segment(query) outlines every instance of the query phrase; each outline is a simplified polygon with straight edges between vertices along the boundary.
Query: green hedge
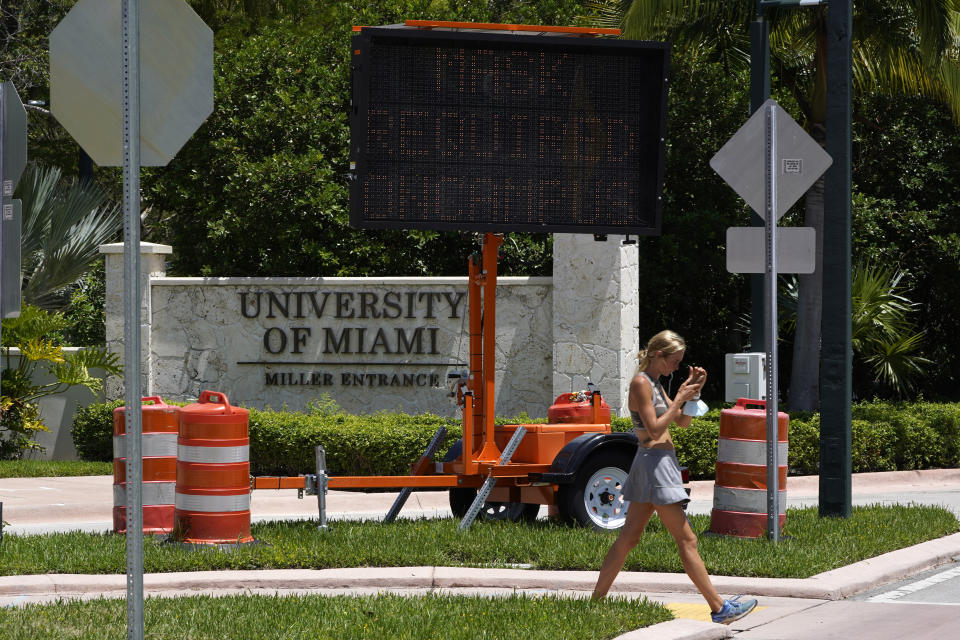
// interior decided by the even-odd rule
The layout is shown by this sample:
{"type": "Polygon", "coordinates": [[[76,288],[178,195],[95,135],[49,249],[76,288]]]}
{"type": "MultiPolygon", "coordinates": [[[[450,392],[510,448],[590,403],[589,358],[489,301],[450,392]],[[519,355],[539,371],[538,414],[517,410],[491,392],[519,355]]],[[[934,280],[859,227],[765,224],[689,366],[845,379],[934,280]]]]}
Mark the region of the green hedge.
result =
{"type": "MultiPolygon", "coordinates": [[[[360,416],[319,408],[310,413],[250,410],[251,472],[255,475],[280,475],[310,473],[315,469],[314,451],[317,444],[324,445],[329,472],[334,475],[406,474],[441,425],[449,430],[440,454],[462,436],[459,420],[427,414],[412,415],[384,412],[360,416]]],[[[855,473],[865,472],[960,467],[960,404],[865,402],[852,406],[852,468],[855,473]]],[[[695,419],[688,430],[674,429],[673,436],[681,463],[688,467],[694,480],[714,477],[721,410],[715,409],[703,417],[695,419]]],[[[83,460],[108,461],[112,459],[112,411],[124,402],[91,405],[76,412],[72,432],[78,453],[83,460]]],[[[789,431],[789,471],[792,476],[818,474],[820,418],[816,413],[792,413],[789,431]]],[[[627,431],[631,426],[629,418],[614,418],[611,427],[616,431],[627,431]]],[[[512,419],[498,418],[497,422],[543,422],[522,415],[512,419]]]]}
{"type": "Polygon", "coordinates": [[[417,461],[440,426],[447,426],[447,437],[440,451],[445,452],[461,435],[460,421],[428,414],[416,416],[393,413],[383,413],[361,416],[343,414],[317,415],[302,413],[250,410],[251,473],[255,475],[280,475],[310,473],[315,470],[315,447],[319,444],[325,448],[328,472],[332,475],[400,475],[409,473],[411,464],[417,461]]]}

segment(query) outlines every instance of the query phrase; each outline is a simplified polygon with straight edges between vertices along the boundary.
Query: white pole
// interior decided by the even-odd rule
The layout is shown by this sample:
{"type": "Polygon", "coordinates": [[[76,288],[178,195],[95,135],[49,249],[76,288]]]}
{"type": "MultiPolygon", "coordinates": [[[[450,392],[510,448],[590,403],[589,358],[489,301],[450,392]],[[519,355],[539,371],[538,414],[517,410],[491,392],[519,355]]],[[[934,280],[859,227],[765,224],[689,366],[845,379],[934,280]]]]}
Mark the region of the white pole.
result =
{"type": "Polygon", "coordinates": [[[126,532],[127,600],[127,640],[142,640],[144,636],[142,469],[140,285],[140,203],[139,198],[140,144],[140,95],[139,30],[140,0],[124,0],[122,11],[122,38],[123,60],[122,64],[123,122],[122,145],[124,221],[124,365],[126,444],[126,532]]]}
{"type": "Polygon", "coordinates": [[[767,366],[766,399],[767,471],[767,527],[769,539],[777,543],[780,538],[779,522],[778,449],[778,428],[777,421],[778,411],[777,314],[777,244],[776,240],[777,208],[776,104],[768,104],[765,109],[766,169],[765,198],[766,202],[765,230],[766,240],[766,325],[767,329],[766,352],[767,366]]]}

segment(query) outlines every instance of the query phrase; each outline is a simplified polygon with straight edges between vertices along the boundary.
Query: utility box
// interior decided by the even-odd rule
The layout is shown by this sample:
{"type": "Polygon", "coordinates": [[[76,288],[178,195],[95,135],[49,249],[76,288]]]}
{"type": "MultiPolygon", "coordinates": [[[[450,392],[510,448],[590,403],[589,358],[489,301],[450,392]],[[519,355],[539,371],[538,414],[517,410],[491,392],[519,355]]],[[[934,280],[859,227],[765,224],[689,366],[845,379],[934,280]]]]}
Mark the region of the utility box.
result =
{"type": "Polygon", "coordinates": [[[745,398],[761,400],[766,400],[766,383],[767,369],[765,352],[747,353],[725,354],[725,394],[724,401],[729,402],[735,402],[740,398],[745,398]]]}

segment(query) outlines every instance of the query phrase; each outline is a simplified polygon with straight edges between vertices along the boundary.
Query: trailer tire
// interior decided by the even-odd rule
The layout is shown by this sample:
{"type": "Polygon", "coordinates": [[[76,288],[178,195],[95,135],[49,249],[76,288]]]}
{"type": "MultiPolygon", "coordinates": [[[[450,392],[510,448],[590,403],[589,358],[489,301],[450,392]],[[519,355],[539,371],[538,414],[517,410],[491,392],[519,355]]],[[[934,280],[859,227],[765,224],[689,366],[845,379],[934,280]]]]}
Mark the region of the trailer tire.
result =
{"type": "Polygon", "coordinates": [[[620,529],[624,524],[628,505],[623,499],[622,494],[633,458],[629,451],[619,448],[597,450],[588,457],[577,471],[574,481],[570,484],[560,486],[557,497],[560,516],[567,520],[599,531],[620,529]]]}
{"type": "MultiPolygon", "coordinates": [[[[517,502],[491,502],[487,501],[479,513],[480,518],[487,521],[500,520],[531,522],[536,519],[540,509],[540,504],[528,504],[517,502]]],[[[477,488],[453,488],[448,491],[451,511],[455,517],[462,519],[467,513],[477,495],[477,488]]]]}

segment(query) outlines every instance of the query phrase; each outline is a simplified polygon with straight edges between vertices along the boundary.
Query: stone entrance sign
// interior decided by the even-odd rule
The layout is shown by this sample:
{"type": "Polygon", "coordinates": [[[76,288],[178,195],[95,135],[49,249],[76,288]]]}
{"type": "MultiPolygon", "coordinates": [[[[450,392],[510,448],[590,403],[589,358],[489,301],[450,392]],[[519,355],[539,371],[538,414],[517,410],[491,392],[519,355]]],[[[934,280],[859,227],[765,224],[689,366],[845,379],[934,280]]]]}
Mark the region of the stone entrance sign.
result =
{"type": "MultiPolygon", "coordinates": [[[[164,274],[164,262],[172,247],[142,243],[142,269],[144,394],[183,400],[196,398],[203,389],[222,391],[235,403],[250,407],[302,410],[326,393],[349,413],[368,413],[381,410],[456,416],[458,408],[448,395],[447,375],[467,368],[469,343],[466,276],[429,278],[172,278],[164,274]]],[[[498,278],[496,336],[496,414],[506,416],[546,417],[548,408],[558,394],[585,389],[588,381],[596,383],[617,416],[626,413],[626,391],[636,368],[638,307],[636,246],[566,234],[555,239],[554,277],[506,277],[498,278]],[[561,301],[554,294],[554,283],[564,288],[561,301]]],[[[122,354],[122,243],[100,247],[107,256],[107,345],[122,354]]],[[[107,397],[120,397],[119,380],[108,380],[107,397]]]]}

